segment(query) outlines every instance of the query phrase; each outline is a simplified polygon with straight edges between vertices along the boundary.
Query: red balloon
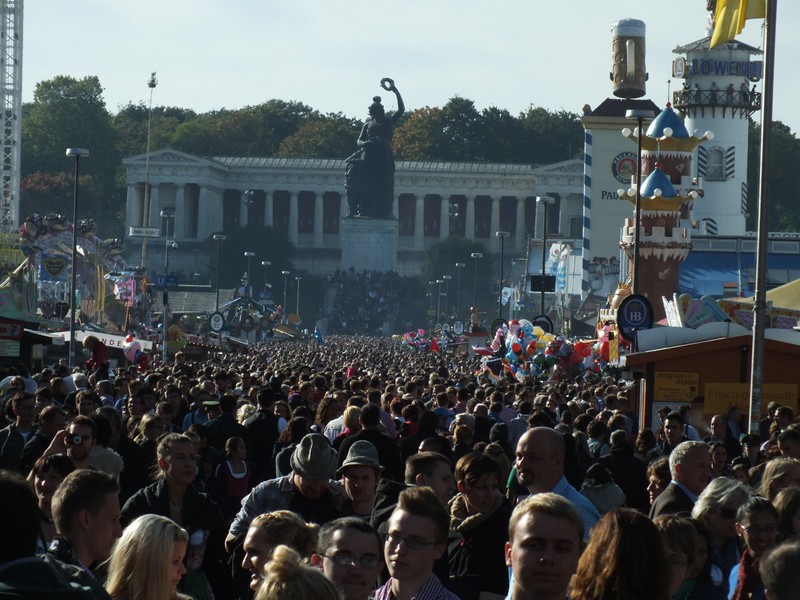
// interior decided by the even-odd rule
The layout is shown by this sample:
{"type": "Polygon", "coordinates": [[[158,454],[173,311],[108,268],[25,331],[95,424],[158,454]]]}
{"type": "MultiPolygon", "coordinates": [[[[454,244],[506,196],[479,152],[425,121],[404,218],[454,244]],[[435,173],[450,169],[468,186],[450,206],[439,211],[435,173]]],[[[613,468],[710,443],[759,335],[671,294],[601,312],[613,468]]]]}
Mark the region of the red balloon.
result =
{"type": "Polygon", "coordinates": [[[514,353],[518,354],[522,352],[522,348],[520,344],[515,342],[516,343],[513,343],[511,348],[514,353]]]}

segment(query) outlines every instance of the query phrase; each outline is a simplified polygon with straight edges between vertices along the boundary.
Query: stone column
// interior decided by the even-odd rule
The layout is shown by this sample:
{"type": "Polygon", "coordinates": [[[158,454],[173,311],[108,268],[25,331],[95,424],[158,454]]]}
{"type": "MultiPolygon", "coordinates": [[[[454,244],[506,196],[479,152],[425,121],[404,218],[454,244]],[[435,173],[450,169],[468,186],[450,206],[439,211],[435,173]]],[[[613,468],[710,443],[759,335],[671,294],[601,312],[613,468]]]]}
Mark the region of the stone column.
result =
{"type": "Polygon", "coordinates": [[[176,184],[175,209],[174,233],[174,237],[177,241],[186,237],[186,218],[185,195],[185,186],[182,184],[176,184]]]}
{"type": "Polygon", "coordinates": [[[449,195],[447,199],[440,193],[440,229],[439,236],[441,240],[447,239],[450,234],[449,227],[450,223],[449,218],[449,195]]]}
{"type": "MultiPolygon", "coordinates": [[[[399,196],[395,196],[393,200],[393,209],[392,218],[399,219],[399,196]]],[[[344,199],[342,199],[342,202],[344,202],[344,199]]]]}
{"type": "Polygon", "coordinates": [[[128,236],[128,227],[139,227],[142,223],[142,213],[143,209],[141,196],[139,193],[139,187],[135,184],[129,184],[127,188],[126,219],[126,226],[125,235],[128,236]]]}
{"type": "Polygon", "coordinates": [[[247,226],[248,222],[249,212],[249,208],[245,200],[243,191],[238,189],[239,197],[239,206],[240,210],[239,219],[239,226],[243,227],[247,226]]]}
{"type": "Polygon", "coordinates": [[[297,245],[298,237],[298,211],[299,195],[297,191],[290,191],[289,210],[288,236],[290,241],[297,245]]]}
{"type": "Polygon", "coordinates": [[[159,193],[160,189],[159,184],[151,184],[149,187],[149,195],[150,199],[149,204],[149,220],[148,227],[159,227],[160,229],[161,223],[160,212],[161,208],[160,203],[160,195],[159,193]]]}
{"type": "Polygon", "coordinates": [[[273,227],[274,222],[273,219],[273,193],[269,191],[264,191],[265,195],[264,214],[264,223],[265,227],[273,227]]]}
{"type": "Polygon", "coordinates": [[[425,212],[424,208],[425,200],[425,196],[416,195],[415,216],[414,243],[415,248],[420,249],[424,248],[424,216],[425,212]]]}
{"type": "Polygon", "coordinates": [[[314,247],[321,247],[323,244],[323,206],[324,194],[319,192],[315,192],[314,215],[314,247]]]}
{"type": "Polygon", "coordinates": [[[517,197],[515,232],[515,248],[518,253],[526,250],[525,243],[526,245],[525,226],[525,208],[527,199],[524,197],[517,197]]]}
{"type": "Polygon", "coordinates": [[[500,245],[499,240],[494,234],[499,230],[500,216],[500,198],[491,197],[491,215],[489,236],[490,246],[494,251],[499,251],[500,245]]]}
{"type": "Polygon", "coordinates": [[[465,222],[465,238],[471,240],[475,240],[475,209],[477,196],[467,196],[465,222]]]}

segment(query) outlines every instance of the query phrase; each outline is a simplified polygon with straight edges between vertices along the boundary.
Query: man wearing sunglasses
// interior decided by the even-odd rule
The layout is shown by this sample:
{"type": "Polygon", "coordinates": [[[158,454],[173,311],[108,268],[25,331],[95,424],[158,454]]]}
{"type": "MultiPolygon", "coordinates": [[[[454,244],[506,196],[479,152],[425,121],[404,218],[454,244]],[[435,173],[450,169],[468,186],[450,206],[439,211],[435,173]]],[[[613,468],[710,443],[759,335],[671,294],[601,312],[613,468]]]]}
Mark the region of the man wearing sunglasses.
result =
{"type": "Polygon", "coordinates": [[[447,590],[433,572],[434,564],[446,551],[449,522],[449,516],[445,507],[430,488],[419,487],[405,489],[400,493],[397,505],[389,520],[385,537],[384,554],[390,578],[386,583],[375,592],[374,600],[387,600],[391,598],[435,598],[439,600],[459,600],[459,597],[447,590]]]}
{"type": "Polygon", "coordinates": [[[327,523],[320,528],[317,550],[311,557],[311,564],[321,569],[325,575],[340,591],[344,600],[367,600],[370,596],[383,565],[381,541],[377,531],[364,521],[355,517],[344,517],[327,523]]]}

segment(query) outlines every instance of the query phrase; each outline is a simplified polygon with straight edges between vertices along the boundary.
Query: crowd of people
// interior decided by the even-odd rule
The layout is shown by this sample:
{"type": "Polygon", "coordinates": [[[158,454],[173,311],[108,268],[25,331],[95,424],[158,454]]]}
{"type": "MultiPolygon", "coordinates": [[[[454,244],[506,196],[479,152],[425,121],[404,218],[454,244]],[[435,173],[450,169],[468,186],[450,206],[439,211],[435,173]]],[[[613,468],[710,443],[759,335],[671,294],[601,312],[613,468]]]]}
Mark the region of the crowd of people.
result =
{"type": "Polygon", "coordinates": [[[143,372],[135,367],[84,372],[59,364],[32,374],[24,364],[0,383],[5,428],[0,429],[0,511],[8,516],[0,537],[0,598],[249,599],[441,600],[770,599],[795,598],[800,585],[800,430],[792,408],[771,403],[758,433],[743,433],[737,411],[705,419],[701,405],[691,400],[659,412],[659,427],[641,428],[635,410],[636,387],[610,373],[590,373],[568,380],[494,378],[470,355],[417,351],[387,338],[332,335],[324,341],[279,340],[195,363],[180,354],[143,372]]]}
{"type": "Polygon", "coordinates": [[[393,272],[357,272],[351,271],[337,271],[329,283],[337,289],[333,309],[328,316],[328,331],[335,334],[381,335],[388,320],[402,319],[405,311],[401,310],[401,300],[405,278],[393,272]]]}

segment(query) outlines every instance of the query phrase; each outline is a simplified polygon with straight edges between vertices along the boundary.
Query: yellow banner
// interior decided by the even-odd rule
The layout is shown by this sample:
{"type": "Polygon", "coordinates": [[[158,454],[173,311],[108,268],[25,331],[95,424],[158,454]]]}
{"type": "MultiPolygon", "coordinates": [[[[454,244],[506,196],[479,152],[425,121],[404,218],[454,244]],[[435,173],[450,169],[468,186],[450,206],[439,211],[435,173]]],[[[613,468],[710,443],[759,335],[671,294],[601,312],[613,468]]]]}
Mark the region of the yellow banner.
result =
{"type": "MultiPolygon", "coordinates": [[[[705,400],[704,413],[709,414],[723,414],[727,415],[729,410],[734,407],[738,407],[743,413],[749,414],[749,383],[706,383],[704,396],[705,400]]],[[[798,388],[797,384],[764,384],[761,408],[762,416],[766,416],[768,403],[774,401],[782,405],[791,407],[796,415],[798,405],[797,400],[798,388]]]]}

